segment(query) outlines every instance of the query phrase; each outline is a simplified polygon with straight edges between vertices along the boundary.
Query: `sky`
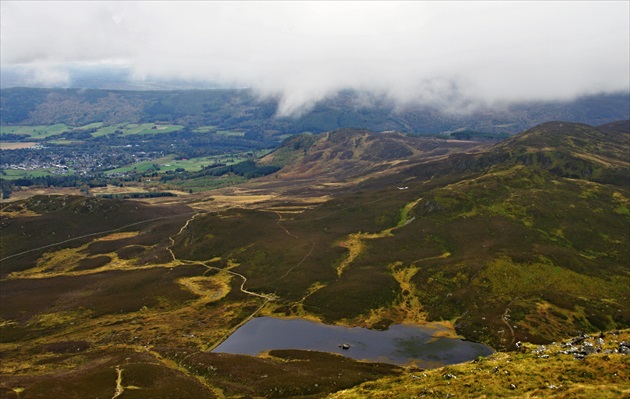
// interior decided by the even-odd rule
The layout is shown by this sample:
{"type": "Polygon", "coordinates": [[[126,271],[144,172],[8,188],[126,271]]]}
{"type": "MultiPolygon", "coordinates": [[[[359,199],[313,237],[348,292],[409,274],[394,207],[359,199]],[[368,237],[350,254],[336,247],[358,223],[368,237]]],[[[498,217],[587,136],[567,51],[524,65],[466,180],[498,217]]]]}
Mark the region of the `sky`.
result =
{"type": "Polygon", "coordinates": [[[402,1],[297,1],[293,2],[239,1],[125,1],[1,1],[0,69],[21,72],[35,86],[71,86],[70,67],[129,69],[132,80],[169,79],[218,82],[226,86],[251,88],[262,97],[279,98],[279,114],[290,115],[306,111],[318,101],[345,89],[354,89],[387,97],[399,104],[430,104],[454,110],[479,105],[490,106],[519,101],[566,100],[585,95],[630,90],[630,1],[402,1]]]}

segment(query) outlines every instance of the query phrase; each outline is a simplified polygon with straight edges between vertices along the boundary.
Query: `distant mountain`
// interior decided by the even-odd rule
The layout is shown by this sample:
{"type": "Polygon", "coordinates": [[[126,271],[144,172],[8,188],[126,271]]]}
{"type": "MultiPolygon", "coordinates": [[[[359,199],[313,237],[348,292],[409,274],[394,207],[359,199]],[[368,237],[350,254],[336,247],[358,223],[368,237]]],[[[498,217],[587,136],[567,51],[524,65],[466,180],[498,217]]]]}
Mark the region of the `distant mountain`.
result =
{"type": "Polygon", "coordinates": [[[410,106],[402,109],[386,99],[369,97],[365,94],[348,91],[320,102],[312,109],[296,118],[276,117],[277,101],[272,99],[262,100],[249,90],[221,89],[206,90],[148,91],[101,90],[87,89],[55,89],[7,88],[0,91],[0,124],[5,125],[42,125],[60,123],[76,126],[97,122],[109,124],[124,122],[130,123],[164,121],[192,126],[215,126],[225,129],[236,129],[271,135],[295,134],[305,132],[317,133],[345,128],[362,128],[374,131],[395,131],[418,134],[448,133],[472,130],[494,134],[505,133],[513,134],[551,120],[559,120],[596,125],[630,118],[630,95],[626,93],[592,95],[569,101],[518,103],[507,106],[482,108],[466,113],[448,113],[430,106],[410,106]]]}

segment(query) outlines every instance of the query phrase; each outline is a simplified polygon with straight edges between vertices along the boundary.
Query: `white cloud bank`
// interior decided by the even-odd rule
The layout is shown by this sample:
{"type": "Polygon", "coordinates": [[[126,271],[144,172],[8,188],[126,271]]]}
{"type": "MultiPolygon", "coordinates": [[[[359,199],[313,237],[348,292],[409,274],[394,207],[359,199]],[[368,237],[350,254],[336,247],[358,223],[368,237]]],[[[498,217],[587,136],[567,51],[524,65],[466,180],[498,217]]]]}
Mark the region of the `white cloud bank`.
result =
{"type": "Polygon", "coordinates": [[[557,2],[216,2],[157,2],[69,1],[18,2],[3,0],[1,4],[1,34],[0,59],[2,67],[20,67],[33,70],[49,84],[55,79],[69,79],[63,69],[70,65],[95,65],[112,64],[128,66],[136,79],[173,79],[210,80],[254,89],[265,96],[280,96],[280,113],[290,114],[344,88],[372,91],[389,96],[401,103],[428,103],[453,107],[471,101],[488,104],[527,100],[569,99],[584,94],[630,90],[630,1],[557,2]]]}

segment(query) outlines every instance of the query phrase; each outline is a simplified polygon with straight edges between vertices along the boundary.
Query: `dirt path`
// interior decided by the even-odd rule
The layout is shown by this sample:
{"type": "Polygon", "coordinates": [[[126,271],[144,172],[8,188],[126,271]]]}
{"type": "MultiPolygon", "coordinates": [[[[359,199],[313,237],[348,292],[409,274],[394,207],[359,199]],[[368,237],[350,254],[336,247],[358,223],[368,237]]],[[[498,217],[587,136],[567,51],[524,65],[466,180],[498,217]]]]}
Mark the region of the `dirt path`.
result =
{"type": "MultiPolygon", "coordinates": [[[[245,285],[247,282],[247,278],[243,275],[234,271],[209,265],[210,261],[197,261],[185,259],[178,259],[172,249],[175,244],[175,238],[186,230],[191,222],[202,213],[197,212],[190,217],[175,235],[168,237],[171,243],[169,247],[167,248],[174,262],[178,262],[182,264],[201,264],[209,270],[214,270],[232,275],[241,278],[242,282],[239,288],[242,293],[264,299],[264,303],[260,307],[237,326],[234,330],[253,318],[268,302],[276,300],[276,296],[272,294],[261,294],[245,289],[245,285]]],[[[286,234],[290,234],[288,230],[286,234]]],[[[224,338],[219,342],[223,342],[224,338]]]]}
{"type": "Polygon", "coordinates": [[[186,259],[179,259],[172,250],[175,243],[175,238],[186,230],[191,222],[202,213],[196,212],[190,217],[175,235],[169,237],[171,245],[167,248],[171,255],[173,262],[178,262],[181,264],[201,264],[209,270],[215,270],[233,275],[243,279],[240,287],[240,291],[248,295],[255,296],[266,300],[267,301],[273,301],[277,299],[276,295],[270,294],[261,294],[244,289],[248,279],[243,275],[234,271],[209,265],[212,260],[208,261],[198,261],[186,259]]]}
{"type": "Polygon", "coordinates": [[[513,345],[515,342],[515,336],[514,331],[511,325],[508,320],[509,308],[509,306],[515,301],[513,300],[507,305],[505,310],[501,317],[501,318],[503,322],[508,328],[511,334],[511,340],[510,344],[513,345]]]}
{"type": "MultiPolygon", "coordinates": [[[[283,275],[278,278],[278,280],[281,280],[288,276],[292,271],[304,263],[305,260],[312,254],[315,247],[315,241],[310,241],[311,246],[308,252],[297,264],[286,271],[283,275]]],[[[285,227],[281,223],[284,219],[279,212],[275,211],[278,217],[276,224],[289,236],[293,238],[299,239],[299,237],[292,233],[285,227]]]]}
{"type": "Polygon", "coordinates": [[[116,366],[117,377],[116,381],[116,385],[115,392],[112,398],[113,399],[117,398],[119,396],[123,393],[124,389],[122,385],[122,375],[123,369],[120,368],[120,366],[116,366]]]}
{"type": "Polygon", "coordinates": [[[301,259],[299,263],[287,270],[282,276],[277,279],[280,280],[284,278],[289,275],[290,271],[291,272],[298,267],[312,254],[315,247],[315,243],[311,240],[311,247],[308,253],[301,259]]]}
{"type": "Polygon", "coordinates": [[[169,239],[171,243],[167,248],[172,257],[173,261],[177,261],[177,259],[173,251],[172,252],[172,248],[175,244],[175,237],[176,237],[181,234],[188,227],[189,223],[195,219],[200,213],[196,212],[186,222],[175,235],[169,237],[169,239]]]}
{"type": "MultiPolygon", "coordinates": [[[[208,265],[207,262],[198,262],[205,266],[206,268],[216,270],[220,272],[224,272],[238,277],[242,279],[242,282],[240,287],[240,291],[246,294],[262,298],[268,301],[273,301],[277,299],[276,295],[270,294],[261,294],[247,290],[244,287],[247,282],[247,278],[243,275],[239,273],[235,272],[231,270],[217,267],[208,265]]],[[[184,261],[187,262],[193,262],[191,261],[184,261]]]]}
{"type": "Polygon", "coordinates": [[[295,238],[297,239],[298,237],[287,230],[281,223],[284,219],[280,213],[276,211],[274,212],[278,217],[278,219],[276,223],[285,233],[291,237],[295,238]]]}
{"type": "Polygon", "coordinates": [[[62,241],[55,243],[35,248],[15,254],[0,259],[0,262],[32,252],[53,247],[59,245],[89,237],[105,234],[109,234],[134,226],[159,220],[167,219],[183,215],[183,213],[174,215],[156,218],[145,220],[138,222],[133,223],[120,227],[116,229],[87,234],[62,241]]]}

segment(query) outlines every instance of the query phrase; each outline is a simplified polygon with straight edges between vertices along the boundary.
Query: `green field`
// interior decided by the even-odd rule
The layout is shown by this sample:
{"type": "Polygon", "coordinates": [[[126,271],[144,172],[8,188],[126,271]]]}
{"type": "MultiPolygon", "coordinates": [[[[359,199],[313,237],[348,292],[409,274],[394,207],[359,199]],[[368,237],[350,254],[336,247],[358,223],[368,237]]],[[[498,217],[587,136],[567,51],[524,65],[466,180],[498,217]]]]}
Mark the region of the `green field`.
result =
{"type": "Polygon", "coordinates": [[[9,134],[14,134],[23,135],[26,140],[26,138],[33,139],[42,139],[51,136],[63,133],[71,128],[64,124],[57,124],[53,125],[47,125],[25,126],[0,126],[0,135],[9,134]]]}
{"type": "Polygon", "coordinates": [[[91,136],[97,137],[115,133],[117,130],[122,131],[122,136],[134,135],[167,133],[179,130],[184,127],[181,125],[158,125],[151,123],[135,124],[125,123],[102,127],[91,136]]]}
{"type": "MultiPolygon", "coordinates": [[[[98,122],[80,126],[74,127],[63,124],[47,125],[25,126],[0,126],[0,135],[11,134],[16,134],[24,136],[23,138],[27,140],[34,140],[43,139],[70,131],[77,131],[91,129],[99,129],[92,134],[93,137],[97,137],[115,133],[117,131],[122,131],[122,136],[134,135],[167,133],[182,129],[183,125],[158,125],[151,123],[136,124],[126,123],[104,126],[102,122],[98,122]]],[[[243,133],[237,132],[224,132],[228,135],[243,135],[243,133]]],[[[203,127],[209,130],[213,127],[203,127]]]]}
{"type": "Polygon", "coordinates": [[[0,178],[11,180],[30,177],[38,177],[51,175],[51,169],[19,170],[8,169],[0,170],[0,178]]]}
{"type": "Polygon", "coordinates": [[[213,132],[216,128],[216,126],[200,126],[202,127],[195,128],[193,131],[193,132],[198,133],[206,133],[213,132]]]}
{"type": "Polygon", "coordinates": [[[240,154],[230,154],[208,157],[204,157],[176,160],[174,155],[170,155],[162,158],[141,162],[126,166],[110,170],[106,173],[114,174],[115,173],[126,173],[132,171],[144,172],[154,170],[163,173],[169,171],[173,171],[179,168],[194,172],[202,169],[207,166],[218,163],[232,164],[240,162],[248,158],[244,152],[240,154]],[[155,169],[154,165],[158,165],[159,169],[155,169]]]}
{"type": "Polygon", "coordinates": [[[243,137],[245,133],[244,132],[234,131],[216,131],[216,134],[219,135],[226,136],[243,137]]]}
{"type": "Polygon", "coordinates": [[[192,190],[192,192],[200,192],[243,183],[247,181],[247,178],[233,175],[227,175],[219,177],[209,176],[204,176],[199,178],[187,180],[169,182],[168,186],[173,189],[177,189],[183,191],[187,191],[192,190]]]}
{"type": "Polygon", "coordinates": [[[74,145],[81,144],[84,142],[80,140],[79,140],[57,139],[53,140],[47,140],[47,143],[58,145],[74,145]]]}

